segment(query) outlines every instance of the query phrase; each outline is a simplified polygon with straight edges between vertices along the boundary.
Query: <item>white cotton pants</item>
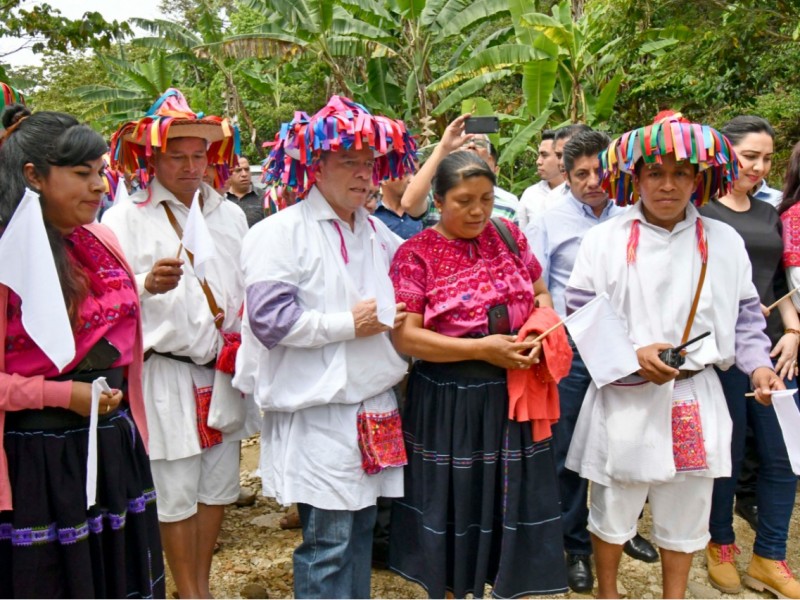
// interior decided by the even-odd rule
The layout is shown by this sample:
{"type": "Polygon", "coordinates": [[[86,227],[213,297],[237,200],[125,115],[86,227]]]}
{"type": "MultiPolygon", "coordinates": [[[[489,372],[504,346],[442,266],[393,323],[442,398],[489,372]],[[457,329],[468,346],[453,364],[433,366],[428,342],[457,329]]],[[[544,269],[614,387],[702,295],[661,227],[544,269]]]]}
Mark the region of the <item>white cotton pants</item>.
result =
{"type": "Polygon", "coordinates": [[[197,503],[209,505],[226,505],[235,501],[238,497],[240,489],[239,467],[240,449],[240,441],[228,441],[201,451],[200,454],[176,460],[151,460],[151,469],[157,496],[157,509],[159,522],[177,522],[187,519],[197,513],[197,503]]]}
{"type": "Polygon", "coordinates": [[[656,484],[652,483],[615,484],[606,486],[591,481],[588,530],[602,540],[611,544],[622,545],[636,535],[638,518],[648,497],[653,524],[653,541],[659,548],[679,552],[690,553],[703,549],[710,539],[709,522],[714,478],[686,475],[674,481],[656,484]]]}

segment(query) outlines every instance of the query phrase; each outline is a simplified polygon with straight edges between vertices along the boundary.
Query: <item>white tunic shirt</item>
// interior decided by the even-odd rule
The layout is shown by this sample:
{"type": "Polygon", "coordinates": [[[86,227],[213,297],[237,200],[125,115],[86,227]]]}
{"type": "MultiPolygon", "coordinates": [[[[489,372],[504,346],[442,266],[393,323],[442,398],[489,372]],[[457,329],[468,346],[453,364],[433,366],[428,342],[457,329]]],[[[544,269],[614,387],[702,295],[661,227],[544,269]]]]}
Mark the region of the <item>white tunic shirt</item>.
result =
{"type": "Polygon", "coordinates": [[[520,203],[518,209],[518,216],[520,228],[524,230],[540,216],[552,208],[558,205],[565,198],[568,191],[565,181],[554,188],[550,188],[548,181],[542,180],[524,190],[520,199],[520,203]]]}
{"type": "Polygon", "coordinates": [[[362,402],[376,398],[393,399],[391,388],[404,376],[408,364],[394,351],[387,333],[357,339],[351,309],[361,300],[376,297],[379,273],[387,284],[389,263],[400,241],[380,220],[370,218],[363,208],[356,212],[354,230],[339,218],[315,186],[306,200],[256,224],[245,238],[242,258],[248,301],[235,383],[242,390],[254,389],[256,399],[263,409],[261,472],[265,495],[274,496],[282,505],[300,501],[327,510],[358,510],[374,504],[378,496],[402,496],[402,469],[392,467],[372,476],[364,473],[357,441],[357,413],[362,402]],[[286,305],[267,316],[263,311],[252,321],[259,308],[248,305],[256,292],[271,298],[277,288],[285,291],[286,305]],[[294,313],[285,332],[280,328],[288,313],[294,313]]]}
{"type": "MultiPolygon", "coordinates": [[[[170,224],[162,204],[167,202],[182,228],[190,210],[154,178],[148,189],[132,195],[131,202],[112,207],[103,215],[103,223],[114,231],[136,276],[141,302],[144,349],[189,357],[196,366],[153,354],[144,364],[143,377],[144,394],[150,435],[150,459],[176,460],[201,453],[197,429],[194,387],[212,386],[215,369],[198,366],[213,360],[222,342],[203,291],[184,250],[180,256],[184,260],[183,274],[177,287],[169,292],[153,295],[145,290],[144,280],[157,260],[176,257],[181,241],[170,224]]],[[[238,331],[240,323],[238,315],[243,302],[244,288],[239,262],[242,241],[248,229],[244,214],[239,207],[225,200],[210,187],[202,183],[201,192],[204,198],[203,214],[216,245],[216,257],[206,263],[206,280],[219,306],[225,312],[224,331],[238,331]]],[[[254,430],[249,429],[225,436],[225,440],[239,440],[254,430]]]]}
{"type": "MultiPolygon", "coordinates": [[[[701,267],[695,229],[698,213],[692,205],[687,206],[686,218],[670,231],[646,223],[639,203],[621,215],[597,226],[587,232],[580,248],[568,289],[595,294],[606,292],[617,314],[626,326],[632,343],[636,348],[661,341],[678,345],[689,314],[701,267]],[[628,266],[626,256],[631,224],[636,219],[640,219],[640,239],[635,262],[628,266]]],[[[665,482],[684,475],[676,473],[672,452],[671,409],[673,382],[659,386],[633,376],[598,389],[593,383],[589,388],[576,427],[566,465],[586,478],[605,485],[615,482],[665,482]]],[[[697,392],[709,469],[696,474],[708,477],[729,476],[731,467],[731,422],[719,380],[710,364],[726,369],[734,363],[735,334],[740,301],[757,298],[743,241],[730,226],[711,219],[703,219],[709,251],[707,272],[690,338],[710,330],[711,335],[690,348],[683,370],[705,370],[691,379],[697,392]]]]}

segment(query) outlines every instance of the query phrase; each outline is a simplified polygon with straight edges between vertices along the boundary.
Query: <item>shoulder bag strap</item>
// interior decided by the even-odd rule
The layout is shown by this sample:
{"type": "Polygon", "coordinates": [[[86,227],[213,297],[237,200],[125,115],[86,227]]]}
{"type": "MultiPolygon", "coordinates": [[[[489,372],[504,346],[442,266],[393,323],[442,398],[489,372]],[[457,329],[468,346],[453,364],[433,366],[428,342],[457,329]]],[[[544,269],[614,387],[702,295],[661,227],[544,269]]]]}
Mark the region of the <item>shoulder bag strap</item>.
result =
{"type": "Polygon", "coordinates": [[[515,256],[520,257],[520,251],[517,243],[506,224],[498,217],[491,217],[490,221],[508,248],[515,256]]]}
{"type": "Polygon", "coordinates": [[[706,273],[707,266],[707,262],[703,262],[701,268],[696,291],[684,332],[682,337],[681,344],[685,343],[689,338],[694,319],[695,318],[706,273]]]}
{"type": "MultiPolygon", "coordinates": [[[[214,318],[215,325],[218,329],[222,328],[224,317],[224,311],[218,305],[210,288],[205,280],[200,280],[200,284],[202,288],[210,310],[214,318]]],[[[180,241],[183,237],[183,231],[174,214],[166,201],[160,203],[165,211],[169,221],[180,241]]],[[[193,267],[193,255],[189,250],[183,247],[193,267]]]]}

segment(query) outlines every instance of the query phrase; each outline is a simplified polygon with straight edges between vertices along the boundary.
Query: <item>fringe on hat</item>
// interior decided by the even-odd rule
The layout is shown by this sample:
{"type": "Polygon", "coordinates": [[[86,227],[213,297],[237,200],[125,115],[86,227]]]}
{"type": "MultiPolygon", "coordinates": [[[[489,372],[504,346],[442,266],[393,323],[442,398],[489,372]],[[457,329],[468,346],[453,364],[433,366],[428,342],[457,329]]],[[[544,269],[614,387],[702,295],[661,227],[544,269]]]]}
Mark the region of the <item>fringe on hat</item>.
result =
{"type": "Polygon", "coordinates": [[[378,184],[381,180],[398,178],[415,171],[416,144],[402,121],[372,114],[363,106],[345,97],[334,95],[322,109],[310,117],[305,112],[297,111],[292,121],[282,125],[273,142],[264,145],[273,147],[265,164],[265,180],[268,185],[275,184],[290,186],[302,199],[315,182],[315,164],[322,151],[370,148],[378,155],[373,173],[373,183],[378,184]]]}
{"type": "Polygon", "coordinates": [[[698,186],[693,192],[691,201],[699,207],[711,199],[728,193],[734,180],[738,179],[738,160],[729,139],[708,125],[691,123],[679,113],[664,111],[659,113],[652,124],[632,130],[615,139],[600,156],[604,189],[622,206],[636,203],[639,198],[633,187],[633,174],[636,163],[641,159],[647,164],[661,164],[663,156],[673,154],[677,160],[686,160],[698,166],[702,177],[698,186]]]}
{"type": "Polygon", "coordinates": [[[128,122],[120,127],[111,138],[111,167],[137,174],[144,186],[152,173],[152,156],[156,147],[163,152],[167,150],[169,139],[179,137],[200,137],[209,141],[207,155],[209,164],[217,166],[220,170],[219,177],[223,180],[227,179],[241,152],[239,128],[227,118],[208,116],[192,111],[182,93],[178,89],[170,88],[155,102],[140,120],[128,122]]]}

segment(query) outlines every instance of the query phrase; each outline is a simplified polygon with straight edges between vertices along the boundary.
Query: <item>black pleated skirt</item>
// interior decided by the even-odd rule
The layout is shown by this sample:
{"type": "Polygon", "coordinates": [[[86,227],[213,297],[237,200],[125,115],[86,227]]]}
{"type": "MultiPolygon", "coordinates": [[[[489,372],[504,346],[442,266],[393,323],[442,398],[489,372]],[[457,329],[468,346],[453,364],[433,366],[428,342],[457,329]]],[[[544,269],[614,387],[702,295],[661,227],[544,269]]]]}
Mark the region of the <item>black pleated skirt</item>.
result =
{"type": "Polygon", "coordinates": [[[97,436],[98,456],[97,503],[86,509],[86,464],[88,449],[88,428],[85,424],[39,430],[25,426],[15,427],[13,417],[7,425],[3,441],[8,460],[14,510],[0,512],[0,597],[37,598],[163,598],[165,594],[164,569],[153,485],[149,463],[141,438],[127,409],[120,409],[99,423],[97,436]]]}
{"type": "Polygon", "coordinates": [[[508,420],[508,400],[505,371],[482,362],[436,364],[419,361],[412,369],[403,421],[409,463],[405,471],[405,497],[394,502],[391,522],[390,569],[423,586],[431,597],[444,597],[446,590],[458,597],[483,597],[485,584],[491,585],[494,597],[565,593],[567,586],[557,482],[549,440],[533,443],[531,423],[519,423],[508,420]]]}

